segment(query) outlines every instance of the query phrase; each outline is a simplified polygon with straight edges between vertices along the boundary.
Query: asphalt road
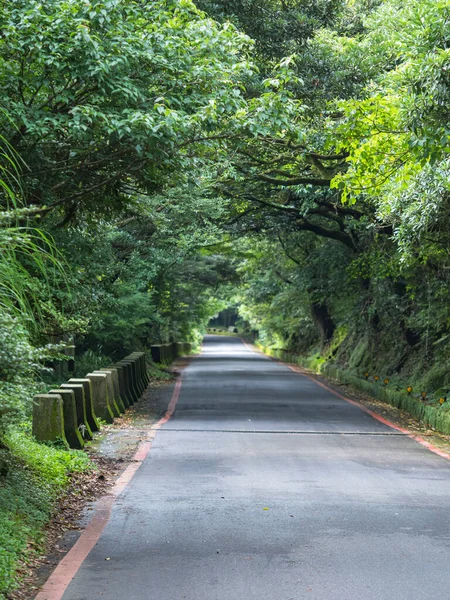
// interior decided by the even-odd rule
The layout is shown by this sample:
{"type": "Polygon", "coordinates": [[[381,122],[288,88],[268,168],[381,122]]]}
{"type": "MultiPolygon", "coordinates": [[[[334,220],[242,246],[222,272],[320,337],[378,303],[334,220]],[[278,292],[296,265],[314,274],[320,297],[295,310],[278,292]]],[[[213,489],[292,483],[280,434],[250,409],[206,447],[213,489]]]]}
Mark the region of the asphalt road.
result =
{"type": "Polygon", "coordinates": [[[303,600],[420,600],[450,597],[450,463],[282,365],[248,350],[237,338],[207,336],[202,355],[194,359],[184,373],[180,397],[174,417],[158,432],[150,454],[116,503],[109,524],[66,591],[63,600],[303,600]]]}

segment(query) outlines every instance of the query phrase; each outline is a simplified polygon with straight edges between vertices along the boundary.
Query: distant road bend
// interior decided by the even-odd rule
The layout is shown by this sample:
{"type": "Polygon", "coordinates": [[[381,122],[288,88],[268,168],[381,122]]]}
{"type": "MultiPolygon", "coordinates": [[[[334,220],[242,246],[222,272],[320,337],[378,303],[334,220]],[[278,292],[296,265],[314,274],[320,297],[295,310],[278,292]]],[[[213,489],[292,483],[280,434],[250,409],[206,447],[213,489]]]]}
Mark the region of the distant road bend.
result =
{"type": "Polygon", "coordinates": [[[202,355],[193,359],[183,374],[181,391],[174,415],[157,434],[150,453],[114,506],[109,523],[63,595],[64,600],[361,600],[420,600],[450,597],[450,463],[288,368],[250,350],[236,337],[206,336],[202,355]]]}

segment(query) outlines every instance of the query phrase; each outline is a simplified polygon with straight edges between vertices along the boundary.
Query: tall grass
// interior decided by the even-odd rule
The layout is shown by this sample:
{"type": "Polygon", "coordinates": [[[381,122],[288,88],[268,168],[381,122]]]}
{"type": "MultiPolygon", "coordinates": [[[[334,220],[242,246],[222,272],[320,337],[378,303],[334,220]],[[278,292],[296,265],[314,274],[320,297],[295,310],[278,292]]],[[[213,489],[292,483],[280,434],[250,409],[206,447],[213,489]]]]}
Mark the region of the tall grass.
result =
{"type": "Polygon", "coordinates": [[[49,288],[51,282],[57,274],[64,281],[64,262],[51,237],[41,229],[30,224],[32,216],[36,214],[36,208],[23,206],[20,178],[21,168],[24,167],[19,156],[0,134],[0,309],[20,318],[31,332],[35,332],[41,319],[41,300],[39,291],[43,286],[49,288]]]}

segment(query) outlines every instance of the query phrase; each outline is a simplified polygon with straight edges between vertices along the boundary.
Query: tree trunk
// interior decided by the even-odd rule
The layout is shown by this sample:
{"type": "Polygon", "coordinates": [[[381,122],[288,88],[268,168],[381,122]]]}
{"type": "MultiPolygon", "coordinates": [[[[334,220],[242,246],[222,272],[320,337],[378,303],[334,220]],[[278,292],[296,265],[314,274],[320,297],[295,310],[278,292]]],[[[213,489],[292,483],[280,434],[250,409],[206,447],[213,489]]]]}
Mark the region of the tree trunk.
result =
{"type": "Polygon", "coordinates": [[[329,312],[326,304],[320,303],[313,303],[311,307],[313,319],[320,332],[322,346],[326,345],[332,339],[335,329],[335,325],[329,312]]]}

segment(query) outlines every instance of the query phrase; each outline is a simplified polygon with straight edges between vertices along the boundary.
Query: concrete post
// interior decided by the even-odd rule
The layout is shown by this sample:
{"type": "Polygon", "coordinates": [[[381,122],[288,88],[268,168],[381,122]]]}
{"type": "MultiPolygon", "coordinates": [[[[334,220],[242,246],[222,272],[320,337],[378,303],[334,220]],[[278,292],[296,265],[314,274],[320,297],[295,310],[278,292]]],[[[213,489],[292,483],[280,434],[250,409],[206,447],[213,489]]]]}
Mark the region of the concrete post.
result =
{"type": "Polygon", "coordinates": [[[123,367],[126,381],[128,398],[131,405],[135,403],[137,399],[137,395],[133,383],[133,376],[132,372],[131,363],[130,363],[123,359],[123,360],[117,363],[119,365],[123,367]]]}
{"type": "Polygon", "coordinates": [[[91,381],[93,394],[93,403],[95,414],[102,420],[108,423],[112,423],[114,419],[114,413],[109,404],[107,377],[107,373],[88,373],[85,377],[91,381]]]}
{"type": "Polygon", "coordinates": [[[62,396],[53,394],[39,394],[34,397],[32,429],[33,436],[39,441],[48,441],[53,442],[62,441],[67,447],[68,445],[65,435],[64,427],[63,404],[62,396]]]}
{"type": "Polygon", "coordinates": [[[141,371],[139,362],[137,357],[128,356],[125,360],[131,361],[133,373],[134,373],[134,379],[138,393],[138,397],[140,398],[144,390],[144,385],[141,378],[141,371]]]}
{"type": "Polygon", "coordinates": [[[90,380],[86,378],[72,378],[67,382],[70,383],[79,384],[83,385],[85,397],[86,408],[86,412],[87,420],[92,431],[95,432],[100,430],[100,426],[97,419],[94,408],[93,403],[93,394],[92,385],[90,380]]]}
{"type": "Polygon", "coordinates": [[[113,367],[106,367],[108,368],[103,368],[98,371],[102,372],[106,372],[111,374],[112,378],[114,395],[115,401],[121,413],[124,413],[126,409],[123,401],[121,397],[118,370],[113,367]]]}
{"type": "Polygon", "coordinates": [[[147,365],[147,358],[146,353],[142,352],[139,353],[140,356],[140,360],[142,365],[143,375],[145,387],[147,387],[148,386],[150,382],[150,378],[148,374],[147,365]]]}
{"type": "Polygon", "coordinates": [[[114,387],[112,373],[107,371],[97,370],[93,373],[102,373],[106,376],[107,380],[108,398],[109,405],[113,413],[114,417],[119,417],[121,413],[117,404],[115,400],[114,387]]]}
{"type": "Polygon", "coordinates": [[[75,400],[77,417],[78,427],[80,430],[84,439],[90,440],[93,439],[93,434],[87,419],[86,408],[86,403],[85,399],[84,388],[82,384],[67,383],[60,386],[61,389],[72,389],[75,395],[75,400]]]}
{"type": "Polygon", "coordinates": [[[135,402],[140,398],[140,391],[136,381],[136,370],[134,361],[129,359],[124,359],[120,361],[120,364],[128,365],[130,374],[130,381],[132,390],[133,398],[135,402]]]}
{"type": "Polygon", "coordinates": [[[144,370],[142,362],[140,353],[133,353],[126,358],[133,361],[135,365],[137,382],[140,394],[142,395],[146,388],[146,383],[144,377],[144,370]]]}
{"type": "Polygon", "coordinates": [[[62,398],[63,406],[64,428],[65,436],[68,443],[71,448],[80,449],[84,449],[84,441],[78,426],[75,396],[73,390],[59,388],[50,390],[48,394],[56,395],[62,398]]]}
{"type": "Polygon", "coordinates": [[[151,355],[153,362],[158,363],[158,364],[162,363],[162,345],[152,345],[150,351],[151,349],[151,355]]]}
{"type": "Polygon", "coordinates": [[[138,362],[136,357],[129,356],[125,357],[124,361],[126,361],[130,363],[133,375],[133,382],[139,398],[142,394],[143,388],[140,378],[140,371],[138,362]]]}
{"type": "Polygon", "coordinates": [[[147,369],[147,365],[146,354],[143,352],[135,352],[130,355],[131,357],[136,356],[139,358],[139,362],[141,367],[142,379],[144,384],[144,388],[146,388],[150,382],[150,379],[148,375],[147,369]]]}
{"type": "Polygon", "coordinates": [[[119,373],[122,373],[122,377],[124,389],[124,394],[126,398],[129,405],[130,406],[134,404],[134,399],[132,391],[131,380],[131,370],[129,366],[120,362],[111,365],[119,369],[119,373]]]}
{"type": "Polygon", "coordinates": [[[130,402],[128,396],[126,380],[126,369],[124,365],[114,364],[105,368],[110,369],[116,369],[118,377],[119,385],[120,396],[123,402],[125,408],[129,408],[130,402]]]}
{"type": "Polygon", "coordinates": [[[143,394],[147,386],[144,375],[144,367],[142,359],[142,353],[134,353],[127,357],[135,361],[137,376],[141,395],[143,394]]]}

